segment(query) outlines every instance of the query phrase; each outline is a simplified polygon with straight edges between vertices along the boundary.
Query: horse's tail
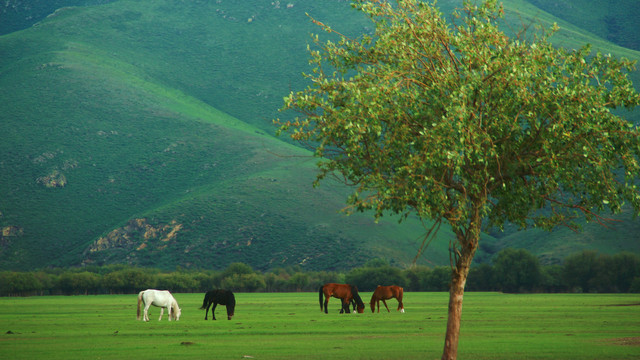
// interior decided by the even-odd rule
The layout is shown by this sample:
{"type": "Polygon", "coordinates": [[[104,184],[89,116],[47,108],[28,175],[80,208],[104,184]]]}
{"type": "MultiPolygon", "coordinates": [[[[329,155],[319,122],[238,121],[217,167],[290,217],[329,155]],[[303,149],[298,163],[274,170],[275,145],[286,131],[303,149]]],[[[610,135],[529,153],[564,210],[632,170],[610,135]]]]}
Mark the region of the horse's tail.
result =
{"type": "Polygon", "coordinates": [[[210,297],[211,292],[207,292],[205,295],[202,306],[200,309],[202,310],[205,309],[208,303],[208,301],[210,297]]]}
{"type": "Polygon", "coordinates": [[[323,311],[323,290],[324,286],[320,286],[319,291],[319,302],[321,311],[323,311]]]}
{"type": "Polygon", "coordinates": [[[137,320],[140,320],[140,310],[141,306],[142,298],[144,291],[140,291],[142,292],[139,292],[137,304],[137,320]]]}

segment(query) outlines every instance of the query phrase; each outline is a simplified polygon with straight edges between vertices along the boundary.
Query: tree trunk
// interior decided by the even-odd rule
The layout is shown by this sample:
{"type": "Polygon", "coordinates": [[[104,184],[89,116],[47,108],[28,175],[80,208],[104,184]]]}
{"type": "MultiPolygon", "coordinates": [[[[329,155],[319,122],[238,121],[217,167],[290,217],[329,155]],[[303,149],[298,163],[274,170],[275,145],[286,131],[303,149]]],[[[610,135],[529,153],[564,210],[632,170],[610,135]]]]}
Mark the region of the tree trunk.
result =
{"type": "Polygon", "coordinates": [[[460,328],[462,309],[464,290],[471,263],[478,247],[478,243],[481,229],[481,220],[480,213],[477,206],[477,210],[466,232],[457,232],[458,243],[461,247],[458,249],[451,249],[455,254],[455,267],[452,272],[452,280],[450,286],[450,295],[448,309],[448,317],[444,348],[441,360],[455,360],[457,356],[460,328]]]}
{"type": "MultiPolygon", "coordinates": [[[[464,290],[469,269],[469,266],[467,266],[461,268],[457,266],[453,272],[452,277],[452,281],[450,285],[450,294],[448,310],[448,319],[446,331],[444,348],[442,356],[442,360],[455,360],[457,357],[458,344],[459,338],[462,309],[464,290]]],[[[470,265],[473,255],[469,253],[468,256],[468,261],[464,262],[470,265]]],[[[461,256],[459,263],[464,259],[461,256]]]]}

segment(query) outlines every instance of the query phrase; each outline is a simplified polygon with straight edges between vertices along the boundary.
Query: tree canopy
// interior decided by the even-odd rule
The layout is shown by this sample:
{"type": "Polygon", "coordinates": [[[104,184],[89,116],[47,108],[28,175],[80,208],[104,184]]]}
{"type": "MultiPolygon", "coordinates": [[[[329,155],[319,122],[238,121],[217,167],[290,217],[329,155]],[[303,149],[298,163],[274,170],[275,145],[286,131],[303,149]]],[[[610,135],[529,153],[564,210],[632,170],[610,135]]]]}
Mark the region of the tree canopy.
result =
{"type": "Polygon", "coordinates": [[[376,32],[353,39],[314,19],[324,31],[338,35],[339,41],[321,41],[317,35],[310,51],[312,71],[306,75],[312,85],[285,98],[284,110],[295,110],[300,116],[281,124],[281,131],[288,131],[293,139],[311,145],[319,158],[319,180],[332,173],[355,187],[347,201],[349,209],[357,211],[373,210],[378,217],[389,211],[447,223],[457,237],[451,241],[452,283],[444,358],[456,358],[462,295],[469,267],[478,245],[483,224],[500,227],[511,222],[522,228],[536,227],[550,229],[562,224],[577,229],[576,218],[606,222],[603,211],[617,213],[627,204],[640,213],[640,193],[636,182],[640,169],[640,128],[611,112],[617,108],[632,108],[640,103],[640,98],[626,74],[634,69],[634,62],[595,52],[588,46],[573,50],[554,47],[549,40],[558,27],[529,33],[526,27],[511,37],[501,30],[504,9],[494,0],[475,3],[467,0],[448,22],[434,4],[413,0],[354,0],[353,6],[370,17],[376,32]]]}

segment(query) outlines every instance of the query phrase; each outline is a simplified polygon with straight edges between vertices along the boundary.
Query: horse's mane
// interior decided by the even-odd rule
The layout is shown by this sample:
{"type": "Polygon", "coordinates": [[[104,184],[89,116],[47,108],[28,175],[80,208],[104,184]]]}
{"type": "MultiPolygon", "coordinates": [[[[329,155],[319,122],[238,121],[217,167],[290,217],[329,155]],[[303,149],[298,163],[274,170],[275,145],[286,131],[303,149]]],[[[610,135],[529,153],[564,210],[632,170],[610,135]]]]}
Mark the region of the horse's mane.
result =
{"type": "Polygon", "coordinates": [[[232,291],[228,290],[223,290],[224,292],[224,298],[225,298],[227,314],[229,317],[234,315],[235,313],[235,306],[236,304],[235,297],[232,291]]]}
{"type": "Polygon", "coordinates": [[[180,309],[176,299],[171,295],[172,299],[171,304],[171,316],[176,320],[178,320],[178,316],[177,315],[179,311],[180,313],[180,309]]]}
{"type": "Polygon", "coordinates": [[[364,303],[360,296],[358,291],[357,286],[353,285],[349,285],[351,286],[352,295],[358,306],[359,307],[364,307],[364,303]]]}

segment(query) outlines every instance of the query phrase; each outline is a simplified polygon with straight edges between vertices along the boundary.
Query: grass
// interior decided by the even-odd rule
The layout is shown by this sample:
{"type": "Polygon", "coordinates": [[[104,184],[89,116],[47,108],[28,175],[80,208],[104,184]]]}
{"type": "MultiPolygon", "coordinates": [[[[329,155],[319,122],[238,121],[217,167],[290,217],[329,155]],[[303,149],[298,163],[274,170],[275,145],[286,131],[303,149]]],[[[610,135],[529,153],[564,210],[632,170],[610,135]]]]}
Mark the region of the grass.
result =
{"type": "MultiPolygon", "coordinates": [[[[406,313],[355,314],[339,315],[337,299],[330,300],[328,315],[320,313],[316,293],[236,293],[238,304],[234,319],[227,322],[224,307],[217,309],[218,321],[204,321],[203,311],[199,310],[203,294],[174,294],[183,311],[181,321],[175,322],[157,321],[158,309],[152,307],[149,324],[135,320],[136,295],[9,298],[0,298],[0,358],[29,359],[45,357],[49,359],[70,359],[81,358],[110,359],[133,358],[140,359],[163,358],[199,359],[203,358],[230,359],[252,358],[259,359],[332,359],[336,358],[369,359],[437,359],[441,353],[445,330],[448,293],[405,293],[406,313]]],[[[637,333],[640,314],[640,298],[636,295],[547,294],[541,295],[512,295],[496,293],[467,293],[465,297],[459,354],[459,359],[630,359],[640,356],[640,338],[637,333]]],[[[390,308],[395,307],[395,300],[390,300],[390,308]]],[[[363,293],[366,301],[371,293],[363,293]]]]}

